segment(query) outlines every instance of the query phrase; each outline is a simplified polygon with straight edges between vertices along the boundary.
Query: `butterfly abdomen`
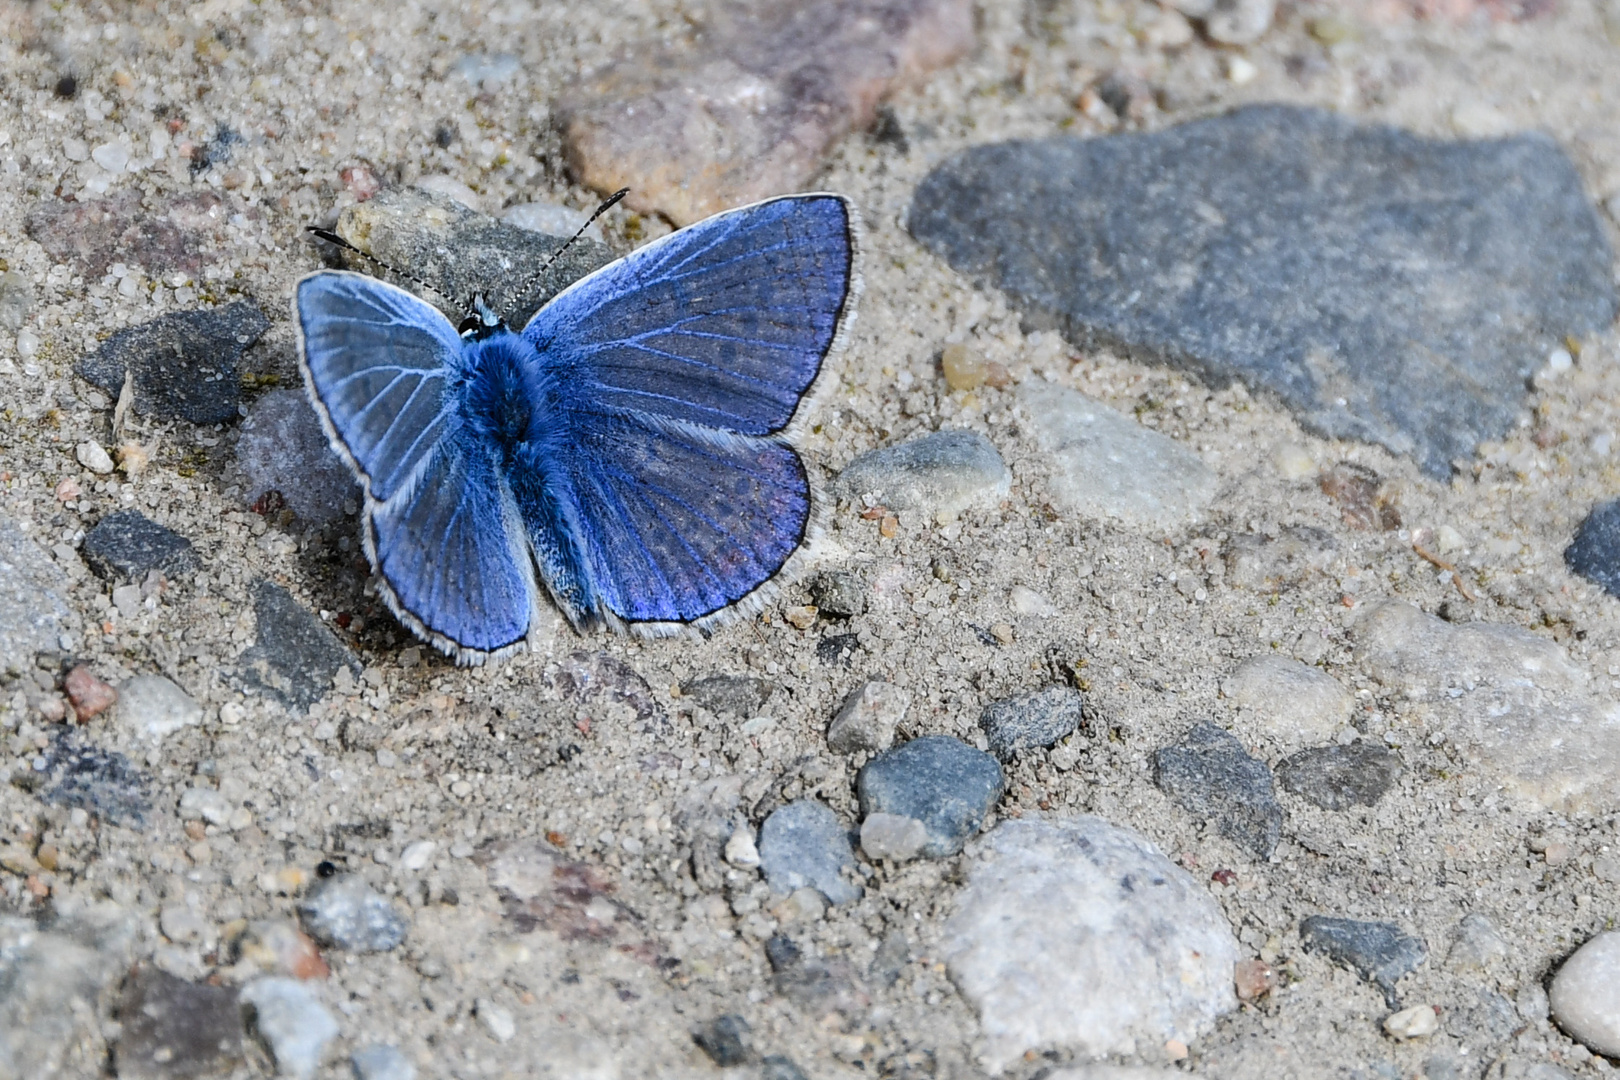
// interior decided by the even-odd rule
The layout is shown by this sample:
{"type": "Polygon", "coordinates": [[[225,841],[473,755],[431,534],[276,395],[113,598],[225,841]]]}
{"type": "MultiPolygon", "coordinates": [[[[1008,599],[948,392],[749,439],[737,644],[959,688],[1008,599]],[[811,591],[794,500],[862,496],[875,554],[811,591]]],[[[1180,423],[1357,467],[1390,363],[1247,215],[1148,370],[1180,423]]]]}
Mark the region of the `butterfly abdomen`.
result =
{"type": "Polygon", "coordinates": [[[468,341],[464,344],[461,413],[464,423],[504,466],[511,467],[523,447],[544,436],[543,404],[550,398],[546,377],[533,346],[514,333],[504,329],[480,340],[468,341]]]}

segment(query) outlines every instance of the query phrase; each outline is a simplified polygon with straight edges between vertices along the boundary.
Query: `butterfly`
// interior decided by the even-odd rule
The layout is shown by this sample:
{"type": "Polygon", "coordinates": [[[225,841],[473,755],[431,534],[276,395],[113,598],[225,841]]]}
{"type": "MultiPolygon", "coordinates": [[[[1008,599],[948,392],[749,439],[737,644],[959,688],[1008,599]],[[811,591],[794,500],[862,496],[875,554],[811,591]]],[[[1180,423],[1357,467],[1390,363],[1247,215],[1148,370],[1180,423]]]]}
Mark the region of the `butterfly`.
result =
{"type": "Polygon", "coordinates": [[[467,665],[519,650],[542,621],[544,594],[581,633],[601,627],[653,636],[694,628],[705,633],[737,614],[759,610],[814,530],[820,503],[796,443],[811,401],[848,334],[860,291],[858,221],[847,198],[814,192],[777,198],[721,213],[656,240],[564,288],[515,332],[478,300],[479,317],[456,327],[438,310],[404,289],[360,273],[324,270],[300,279],[293,302],[305,388],[332,445],[363,487],[363,545],[387,605],[416,635],[467,665]]]}

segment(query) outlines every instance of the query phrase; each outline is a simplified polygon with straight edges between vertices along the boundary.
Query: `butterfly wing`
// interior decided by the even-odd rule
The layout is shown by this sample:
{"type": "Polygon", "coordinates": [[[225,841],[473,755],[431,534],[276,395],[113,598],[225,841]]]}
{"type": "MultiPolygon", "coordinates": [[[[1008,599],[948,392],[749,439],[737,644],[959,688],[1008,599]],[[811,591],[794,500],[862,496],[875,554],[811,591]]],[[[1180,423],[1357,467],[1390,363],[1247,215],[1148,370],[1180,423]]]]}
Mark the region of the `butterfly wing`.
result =
{"type": "MultiPolygon", "coordinates": [[[[785,432],[845,332],[858,289],[854,215],[844,198],[833,195],[789,196],[724,213],[662,238],[571,286],[538,313],[523,333],[565,393],[555,399],[556,424],[569,436],[534,467],[553,476],[550,510],[539,514],[519,495],[537,552],[566,524],[574,533],[589,600],[619,620],[648,631],[716,619],[776,576],[810,532],[815,503],[808,474],[785,432]]],[[[555,596],[560,574],[541,557],[555,596]]]]}
{"type": "Polygon", "coordinates": [[[418,634],[467,662],[517,645],[530,627],[537,593],[521,525],[510,494],[487,452],[462,425],[455,391],[463,342],[438,311],[405,291],[363,275],[330,271],[308,275],[298,285],[294,306],[302,337],[302,366],[310,396],[336,450],[348,460],[365,490],[366,551],[386,586],[384,594],[394,612],[418,634]]]}

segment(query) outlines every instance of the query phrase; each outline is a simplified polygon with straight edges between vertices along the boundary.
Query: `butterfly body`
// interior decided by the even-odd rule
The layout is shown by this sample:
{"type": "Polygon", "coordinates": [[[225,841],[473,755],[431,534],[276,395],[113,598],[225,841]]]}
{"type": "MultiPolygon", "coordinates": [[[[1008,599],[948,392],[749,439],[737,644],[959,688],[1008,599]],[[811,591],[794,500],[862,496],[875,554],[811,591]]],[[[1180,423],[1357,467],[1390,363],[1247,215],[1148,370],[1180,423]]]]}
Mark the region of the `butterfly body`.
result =
{"type": "Polygon", "coordinates": [[[442,315],[409,293],[360,274],[321,271],[301,280],[295,301],[307,387],[335,449],[350,463],[365,490],[365,545],[391,608],[414,632],[467,663],[518,648],[536,621],[543,590],[576,628],[610,627],[654,634],[710,626],[759,602],[808,537],[819,509],[809,475],[794,445],[795,423],[847,329],[858,287],[853,212],[838,195],[790,196],[719,215],[652,243],[563,290],[519,332],[488,318],[460,335],[442,315]]]}

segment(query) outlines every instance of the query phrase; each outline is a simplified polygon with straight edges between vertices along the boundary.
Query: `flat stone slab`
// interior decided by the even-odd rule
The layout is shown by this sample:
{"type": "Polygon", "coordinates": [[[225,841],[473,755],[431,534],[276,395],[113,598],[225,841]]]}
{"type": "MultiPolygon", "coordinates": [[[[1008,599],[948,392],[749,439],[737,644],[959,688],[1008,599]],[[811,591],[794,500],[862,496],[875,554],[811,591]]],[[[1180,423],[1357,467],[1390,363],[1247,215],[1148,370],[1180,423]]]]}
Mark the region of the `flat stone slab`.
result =
{"type": "Polygon", "coordinates": [[[1272,775],[1265,763],[1249,755],[1237,738],[1209,721],[1200,721],[1187,732],[1180,742],[1157,750],[1153,758],[1156,783],[1169,797],[1190,814],[1215,821],[1221,835],[1262,857],[1270,856],[1280,837],[1282,810],[1275,797],[1272,775]]]}
{"type": "Polygon", "coordinates": [[[243,682],[290,708],[305,710],[330,689],[339,668],[355,664],[351,652],[338,641],[314,613],[305,608],[282,587],[265,579],[254,587],[254,600],[257,630],[255,643],[238,657],[238,671],[243,682]]]}
{"type": "Polygon", "coordinates": [[[1018,402],[1031,421],[1037,438],[1055,464],[1047,484],[1054,505],[1089,519],[1114,519],[1131,526],[1171,528],[1197,520],[1216,494],[1217,476],[1191,449],[1076,391],[1052,384],[1033,382],[1019,388],[1018,402]]]}
{"type": "Polygon", "coordinates": [[[1352,968],[1363,978],[1382,990],[1390,1007],[1396,1008],[1395,986],[1401,978],[1412,971],[1426,959],[1427,951],[1422,941],[1406,933],[1393,923],[1359,920],[1333,916],[1311,916],[1301,921],[1300,938],[1305,948],[1352,968]]]}
{"type": "Polygon", "coordinates": [[[194,547],[187,538],[133,510],[119,510],[105,516],[85,535],[80,554],[95,573],[110,581],[140,582],[154,570],[174,579],[197,569],[198,561],[194,547]]]}
{"type": "Polygon", "coordinates": [[[1107,344],[1276,394],[1311,429],[1325,436],[1362,439],[1413,456],[1426,472],[1442,478],[1481,441],[1507,433],[1523,407],[1526,381],[1563,339],[1607,328],[1617,310],[1611,251],[1570,159],[1544,134],[1474,141],[1433,140],[1390,127],[1361,126],[1327,111],[1266,104],[1148,134],[1013,141],[974,147],[942,163],[919,186],[908,217],[912,234],[977,283],[1000,289],[1083,345],[1107,344]]]}
{"type": "Polygon", "coordinates": [[[270,322],[253,302],[237,301],[219,308],[174,312],[114,333],[92,354],[79,361],[78,374],[116,397],[122,390],[127,372],[133,371],[134,410],[141,415],[182,419],[202,425],[237,421],[241,386],[238,364],[242,353],[270,328],[270,322]]]}
{"type": "Polygon", "coordinates": [[[1057,824],[1013,820],[998,825],[984,840],[938,947],[954,982],[980,1014],[990,1073],[998,1073],[1031,1051],[1068,1050],[1081,1058],[1156,1052],[1169,1038],[1189,1042],[1238,1005],[1232,978],[1240,948],[1219,905],[1204,887],[1139,835],[1090,815],[1057,824]]]}

